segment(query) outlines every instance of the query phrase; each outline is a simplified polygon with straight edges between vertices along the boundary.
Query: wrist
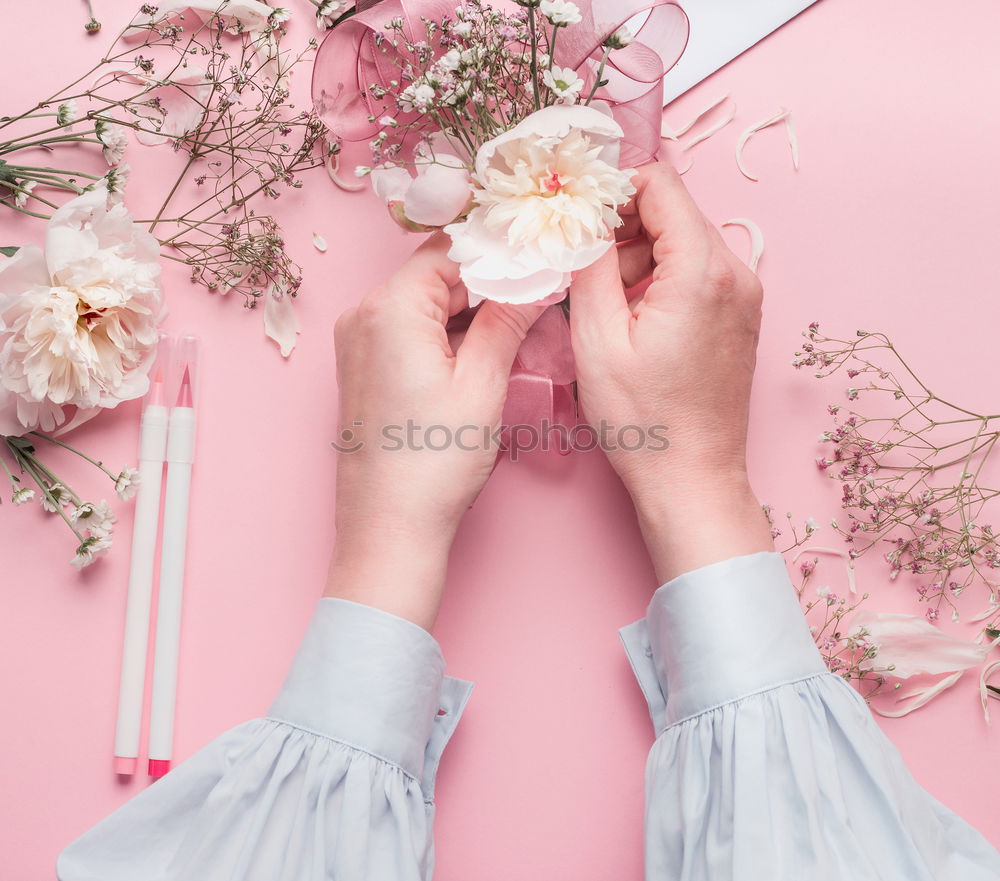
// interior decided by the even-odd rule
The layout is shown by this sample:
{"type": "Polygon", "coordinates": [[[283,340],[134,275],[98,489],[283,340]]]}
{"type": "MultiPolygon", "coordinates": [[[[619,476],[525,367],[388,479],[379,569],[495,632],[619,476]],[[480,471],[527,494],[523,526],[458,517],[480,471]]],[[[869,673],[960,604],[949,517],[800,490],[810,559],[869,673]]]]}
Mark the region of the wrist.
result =
{"type": "Polygon", "coordinates": [[[682,479],[652,478],[642,481],[641,487],[630,488],[643,536],[659,582],[663,584],[684,573],[735,556],[774,549],[768,522],[754,494],[744,469],[720,470],[696,480],[693,470],[682,479]]]}
{"type": "Polygon", "coordinates": [[[454,530],[413,530],[396,525],[352,524],[338,530],[324,596],[335,596],[376,607],[411,621],[429,631],[433,626],[442,597],[448,561],[454,530]]]}

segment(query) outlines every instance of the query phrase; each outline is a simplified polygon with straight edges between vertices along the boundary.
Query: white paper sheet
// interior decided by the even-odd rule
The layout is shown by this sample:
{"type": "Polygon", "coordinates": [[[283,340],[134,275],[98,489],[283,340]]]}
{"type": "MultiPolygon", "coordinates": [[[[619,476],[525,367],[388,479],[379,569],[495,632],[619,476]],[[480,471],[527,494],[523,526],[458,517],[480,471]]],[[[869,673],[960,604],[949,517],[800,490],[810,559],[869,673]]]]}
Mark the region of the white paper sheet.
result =
{"type": "Polygon", "coordinates": [[[666,74],[664,82],[664,101],[665,105],[755,44],[817,0],[680,0],[690,20],[690,36],[688,46],[678,63],[666,74]]]}

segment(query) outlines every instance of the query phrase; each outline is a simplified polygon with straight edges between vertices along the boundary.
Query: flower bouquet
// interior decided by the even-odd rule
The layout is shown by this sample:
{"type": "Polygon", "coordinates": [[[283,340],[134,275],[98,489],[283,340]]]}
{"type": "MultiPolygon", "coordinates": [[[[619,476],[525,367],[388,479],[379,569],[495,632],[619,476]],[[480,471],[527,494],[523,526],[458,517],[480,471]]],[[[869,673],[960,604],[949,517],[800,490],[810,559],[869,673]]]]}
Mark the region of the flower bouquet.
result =
{"type": "Polygon", "coordinates": [[[567,0],[520,0],[511,14],[477,0],[457,6],[438,0],[387,0],[359,11],[330,32],[319,49],[314,68],[313,96],[318,116],[339,139],[370,142],[373,164],[357,168],[357,175],[369,178],[396,223],[415,232],[443,229],[453,241],[450,255],[459,265],[471,306],[486,298],[514,304],[561,299],[573,272],[592,264],[612,245],[619,210],[635,192],[630,180],[634,166],[651,161],[659,148],[663,74],[679,57],[687,41],[687,18],[679,6],[668,0],[574,3],[567,0]]]}
{"type": "MultiPolygon", "coordinates": [[[[361,5],[331,30],[318,50],[312,75],[315,113],[339,141],[368,142],[373,160],[355,170],[359,177],[369,179],[392,219],[409,232],[443,230],[451,239],[450,257],[458,263],[471,308],[486,299],[518,304],[563,302],[572,273],[593,263],[613,245],[619,210],[633,195],[633,167],[653,160],[660,146],[663,74],[678,60],[687,42],[688,20],[679,6],[669,0],[569,2],[565,0],[519,0],[511,12],[474,0],[459,5],[441,0],[387,0],[361,5]]],[[[512,367],[503,419],[506,441],[514,426],[532,426],[562,454],[570,452],[569,435],[577,417],[574,367],[565,310],[550,307],[532,327],[512,367]]]]}

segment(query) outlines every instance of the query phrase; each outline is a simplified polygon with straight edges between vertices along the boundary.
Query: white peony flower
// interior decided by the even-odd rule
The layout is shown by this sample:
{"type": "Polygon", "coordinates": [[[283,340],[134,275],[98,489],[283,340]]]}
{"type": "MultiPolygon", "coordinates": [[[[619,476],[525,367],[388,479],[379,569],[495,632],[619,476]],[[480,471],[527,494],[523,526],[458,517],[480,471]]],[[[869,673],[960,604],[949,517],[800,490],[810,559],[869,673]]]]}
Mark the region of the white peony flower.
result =
{"type": "Polygon", "coordinates": [[[560,98],[564,99],[568,103],[574,103],[579,95],[584,85],[583,79],[578,76],[575,70],[554,65],[549,69],[543,72],[543,83],[547,86],[560,98]]]}
{"type": "Polygon", "coordinates": [[[108,165],[117,165],[123,157],[128,141],[126,129],[122,126],[99,117],[95,122],[95,132],[103,147],[104,158],[108,165]]]}
{"type": "Polygon", "coordinates": [[[120,473],[115,480],[115,490],[120,499],[124,500],[128,500],[136,494],[140,482],[138,470],[126,466],[120,473]]]}
{"type": "Polygon", "coordinates": [[[448,255],[458,263],[473,305],[484,298],[513,303],[537,302],[568,287],[572,272],[589,266],[613,245],[612,230],[622,223],[616,211],[636,191],[630,180],[635,171],[618,169],[619,145],[623,129],[599,105],[556,105],[536,111],[512,129],[483,145],[476,156],[473,193],[475,204],[465,220],[445,227],[453,242],[448,255]]]}
{"type": "Polygon", "coordinates": [[[106,184],[100,181],[94,189],[68,202],[55,212],[48,224],[44,253],[35,246],[24,246],[0,266],[0,434],[19,435],[36,427],[49,432],[64,421],[63,406],[78,407],[75,422],[94,414],[81,412],[116,406],[119,402],[143,396],[148,387],[148,373],[158,341],[157,326],[163,312],[160,286],[159,245],[153,237],[133,224],[122,202],[109,206],[106,184]]]}
{"type": "Polygon", "coordinates": [[[583,20],[577,5],[567,0],[541,0],[539,11],[553,24],[557,26],[564,26],[578,23],[583,20]]]}

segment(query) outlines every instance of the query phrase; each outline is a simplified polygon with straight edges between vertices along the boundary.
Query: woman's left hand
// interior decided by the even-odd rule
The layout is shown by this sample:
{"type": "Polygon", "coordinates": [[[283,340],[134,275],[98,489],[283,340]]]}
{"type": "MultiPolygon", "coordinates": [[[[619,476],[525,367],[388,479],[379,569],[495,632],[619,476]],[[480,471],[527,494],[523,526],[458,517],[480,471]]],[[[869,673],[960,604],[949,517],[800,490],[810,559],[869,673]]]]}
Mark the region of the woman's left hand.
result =
{"type": "Polygon", "coordinates": [[[442,232],[427,240],[387,282],[341,316],[334,329],[340,394],[336,515],[337,540],[326,594],[375,605],[430,629],[436,616],[449,549],[461,517],[489,478],[497,453],[496,443],[488,437],[499,427],[512,363],[523,338],[544,307],[482,303],[457,349],[446,331],[448,320],[467,306],[467,294],[455,264],[447,259],[448,240],[442,232]]]}

